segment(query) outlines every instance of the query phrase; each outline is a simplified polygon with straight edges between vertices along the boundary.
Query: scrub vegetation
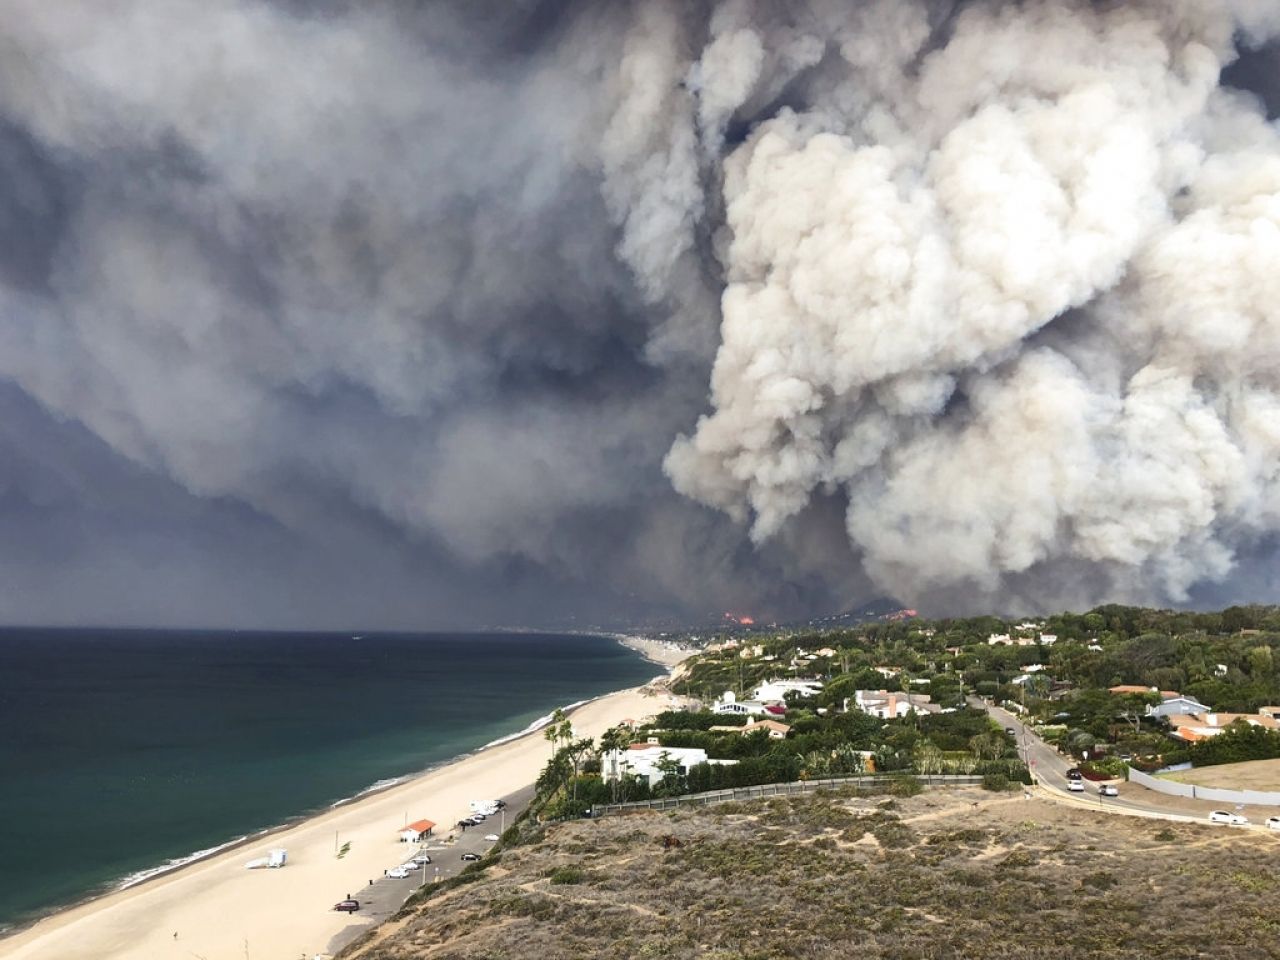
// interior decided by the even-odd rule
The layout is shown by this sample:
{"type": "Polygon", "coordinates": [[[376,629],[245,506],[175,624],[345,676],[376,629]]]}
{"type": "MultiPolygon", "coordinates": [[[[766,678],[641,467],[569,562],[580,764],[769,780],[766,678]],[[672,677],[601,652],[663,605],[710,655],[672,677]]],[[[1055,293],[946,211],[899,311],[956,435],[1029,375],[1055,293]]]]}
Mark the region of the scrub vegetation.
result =
{"type": "Polygon", "coordinates": [[[530,830],[475,882],[433,898],[343,957],[367,960],[527,960],[635,957],[720,960],[857,956],[874,960],[1084,958],[1211,957],[1222,960],[1280,957],[1280,839],[1267,834],[1099,815],[1092,812],[970,788],[926,791],[912,798],[828,793],[552,824],[530,830]]]}

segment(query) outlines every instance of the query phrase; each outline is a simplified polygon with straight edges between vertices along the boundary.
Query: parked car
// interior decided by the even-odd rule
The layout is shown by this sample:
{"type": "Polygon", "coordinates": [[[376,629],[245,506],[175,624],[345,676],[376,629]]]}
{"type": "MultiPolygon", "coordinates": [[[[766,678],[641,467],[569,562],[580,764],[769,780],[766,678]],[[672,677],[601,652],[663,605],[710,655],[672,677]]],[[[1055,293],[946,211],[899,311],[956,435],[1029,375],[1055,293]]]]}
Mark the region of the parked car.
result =
{"type": "Polygon", "coordinates": [[[464,828],[477,825],[477,821],[472,818],[465,818],[457,821],[457,826],[464,828]]]}
{"type": "Polygon", "coordinates": [[[1272,830],[1280,830],[1280,817],[1273,817],[1266,818],[1265,824],[1266,828],[1272,830]]]}
{"type": "Polygon", "coordinates": [[[359,901],[354,899],[345,899],[334,905],[333,910],[341,912],[354,912],[360,909],[359,901]]]}
{"type": "Polygon", "coordinates": [[[473,852],[466,852],[461,855],[461,861],[479,861],[482,859],[480,855],[473,852]]]}
{"type": "Polygon", "coordinates": [[[388,871],[387,876],[394,879],[405,879],[409,877],[412,871],[404,866],[397,866],[388,871]]]}
{"type": "Polygon", "coordinates": [[[497,842],[501,838],[496,834],[488,834],[484,836],[484,840],[488,842],[497,842]]]}
{"type": "Polygon", "coordinates": [[[410,862],[416,867],[420,867],[423,865],[432,863],[432,859],[428,854],[420,853],[412,858],[410,862]]]}
{"type": "Polygon", "coordinates": [[[1226,811],[1220,810],[1214,810],[1208,815],[1211,822],[1235,825],[1243,825],[1249,822],[1244,816],[1226,811]]]}
{"type": "Polygon", "coordinates": [[[470,818],[473,822],[477,823],[482,822],[486,819],[486,815],[482,813],[477,812],[472,814],[470,818]]]}
{"type": "Polygon", "coordinates": [[[494,801],[493,800],[493,805],[500,809],[505,809],[507,805],[504,800],[499,799],[494,801]]]}
{"type": "Polygon", "coordinates": [[[1098,792],[1099,796],[1106,796],[1113,797],[1118,796],[1118,789],[1116,786],[1109,784],[1099,785],[1098,792]]]}
{"type": "Polygon", "coordinates": [[[1083,782],[1079,779],[1071,779],[1067,781],[1067,789],[1071,792],[1084,792],[1085,788],[1083,782]]]}

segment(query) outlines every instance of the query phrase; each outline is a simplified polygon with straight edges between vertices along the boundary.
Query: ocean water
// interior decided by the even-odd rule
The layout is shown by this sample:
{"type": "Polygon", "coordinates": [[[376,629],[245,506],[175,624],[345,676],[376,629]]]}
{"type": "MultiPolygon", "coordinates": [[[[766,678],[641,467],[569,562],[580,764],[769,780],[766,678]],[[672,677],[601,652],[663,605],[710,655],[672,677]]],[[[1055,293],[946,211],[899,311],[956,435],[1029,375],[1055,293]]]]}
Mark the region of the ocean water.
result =
{"type": "Polygon", "coordinates": [[[412,774],[524,728],[552,709],[650,680],[662,670],[608,638],[544,634],[364,635],[143,631],[4,630],[0,632],[0,930],[139,876],[165,863],[277,825],[359,793],[380,781],[412,774]]]}

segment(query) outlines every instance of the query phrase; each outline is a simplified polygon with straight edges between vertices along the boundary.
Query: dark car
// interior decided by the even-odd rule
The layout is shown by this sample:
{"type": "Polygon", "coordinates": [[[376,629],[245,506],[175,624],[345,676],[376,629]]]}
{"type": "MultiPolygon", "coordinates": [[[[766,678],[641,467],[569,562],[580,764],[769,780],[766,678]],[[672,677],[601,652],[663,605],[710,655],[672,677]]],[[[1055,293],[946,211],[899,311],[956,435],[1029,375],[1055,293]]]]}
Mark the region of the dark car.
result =
{"type": "Polygon", "coordinates": [[[1071,780],[1082,780],[1082,774],[1079,768],[1071,768],[1066,772],[1066,777],[1071,780]]]}
{"type": "Polygon", "coordinates": [[[499,809],[505,809],[507,805],[504,800],[499,799],[492,802],[499,809]]]}
{"type": "Polygon", "coordinates": [[[465,818],[457,822],[457,826],[464,828],[477,825],[477,821],[470,818],[465,818]]]}
{"type": "Polygon", "coordinates": [[[341,912],[354,912],[360,910],[360,904],[358,900],[354,899],[345,899],[334,905],[333,910],[341,912]]]}
{"type": "Polygon", "coordinates": [[[479,854],[472,852],[466,852],[461,855],[461,861],[479,861],[483,858],[479,854]]]}
{"type": "Polygon", "coordinates": [[[1016,730],[1012,727],[1005,727],[1004,732],[1009,735],[1014,736],[1016,735],[1016,730]]]}

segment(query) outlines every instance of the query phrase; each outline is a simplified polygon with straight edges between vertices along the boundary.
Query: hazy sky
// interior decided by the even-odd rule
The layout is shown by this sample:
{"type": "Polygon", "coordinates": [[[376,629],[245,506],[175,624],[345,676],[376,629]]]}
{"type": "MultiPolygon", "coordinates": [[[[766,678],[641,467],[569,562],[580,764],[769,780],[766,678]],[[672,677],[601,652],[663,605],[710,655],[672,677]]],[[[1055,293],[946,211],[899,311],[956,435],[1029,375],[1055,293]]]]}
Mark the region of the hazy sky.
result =
{"type": "Polygon", "coordinates": [[[1267,109],[1277,75],[1275,3],[1224,1],[953,3],[937,0],[764,2],[286,2],[282,0],[5,0],[0,28],[0,621],[39,623],[369,628],[619,621],[658,614],[787,616],[836,610],[884,593],[934,612],[983,606],[1022,611],[1111,600],[1174,603],[1276,598],[1275,534],[1280,521],[1280,147],[1267,109]]]}

